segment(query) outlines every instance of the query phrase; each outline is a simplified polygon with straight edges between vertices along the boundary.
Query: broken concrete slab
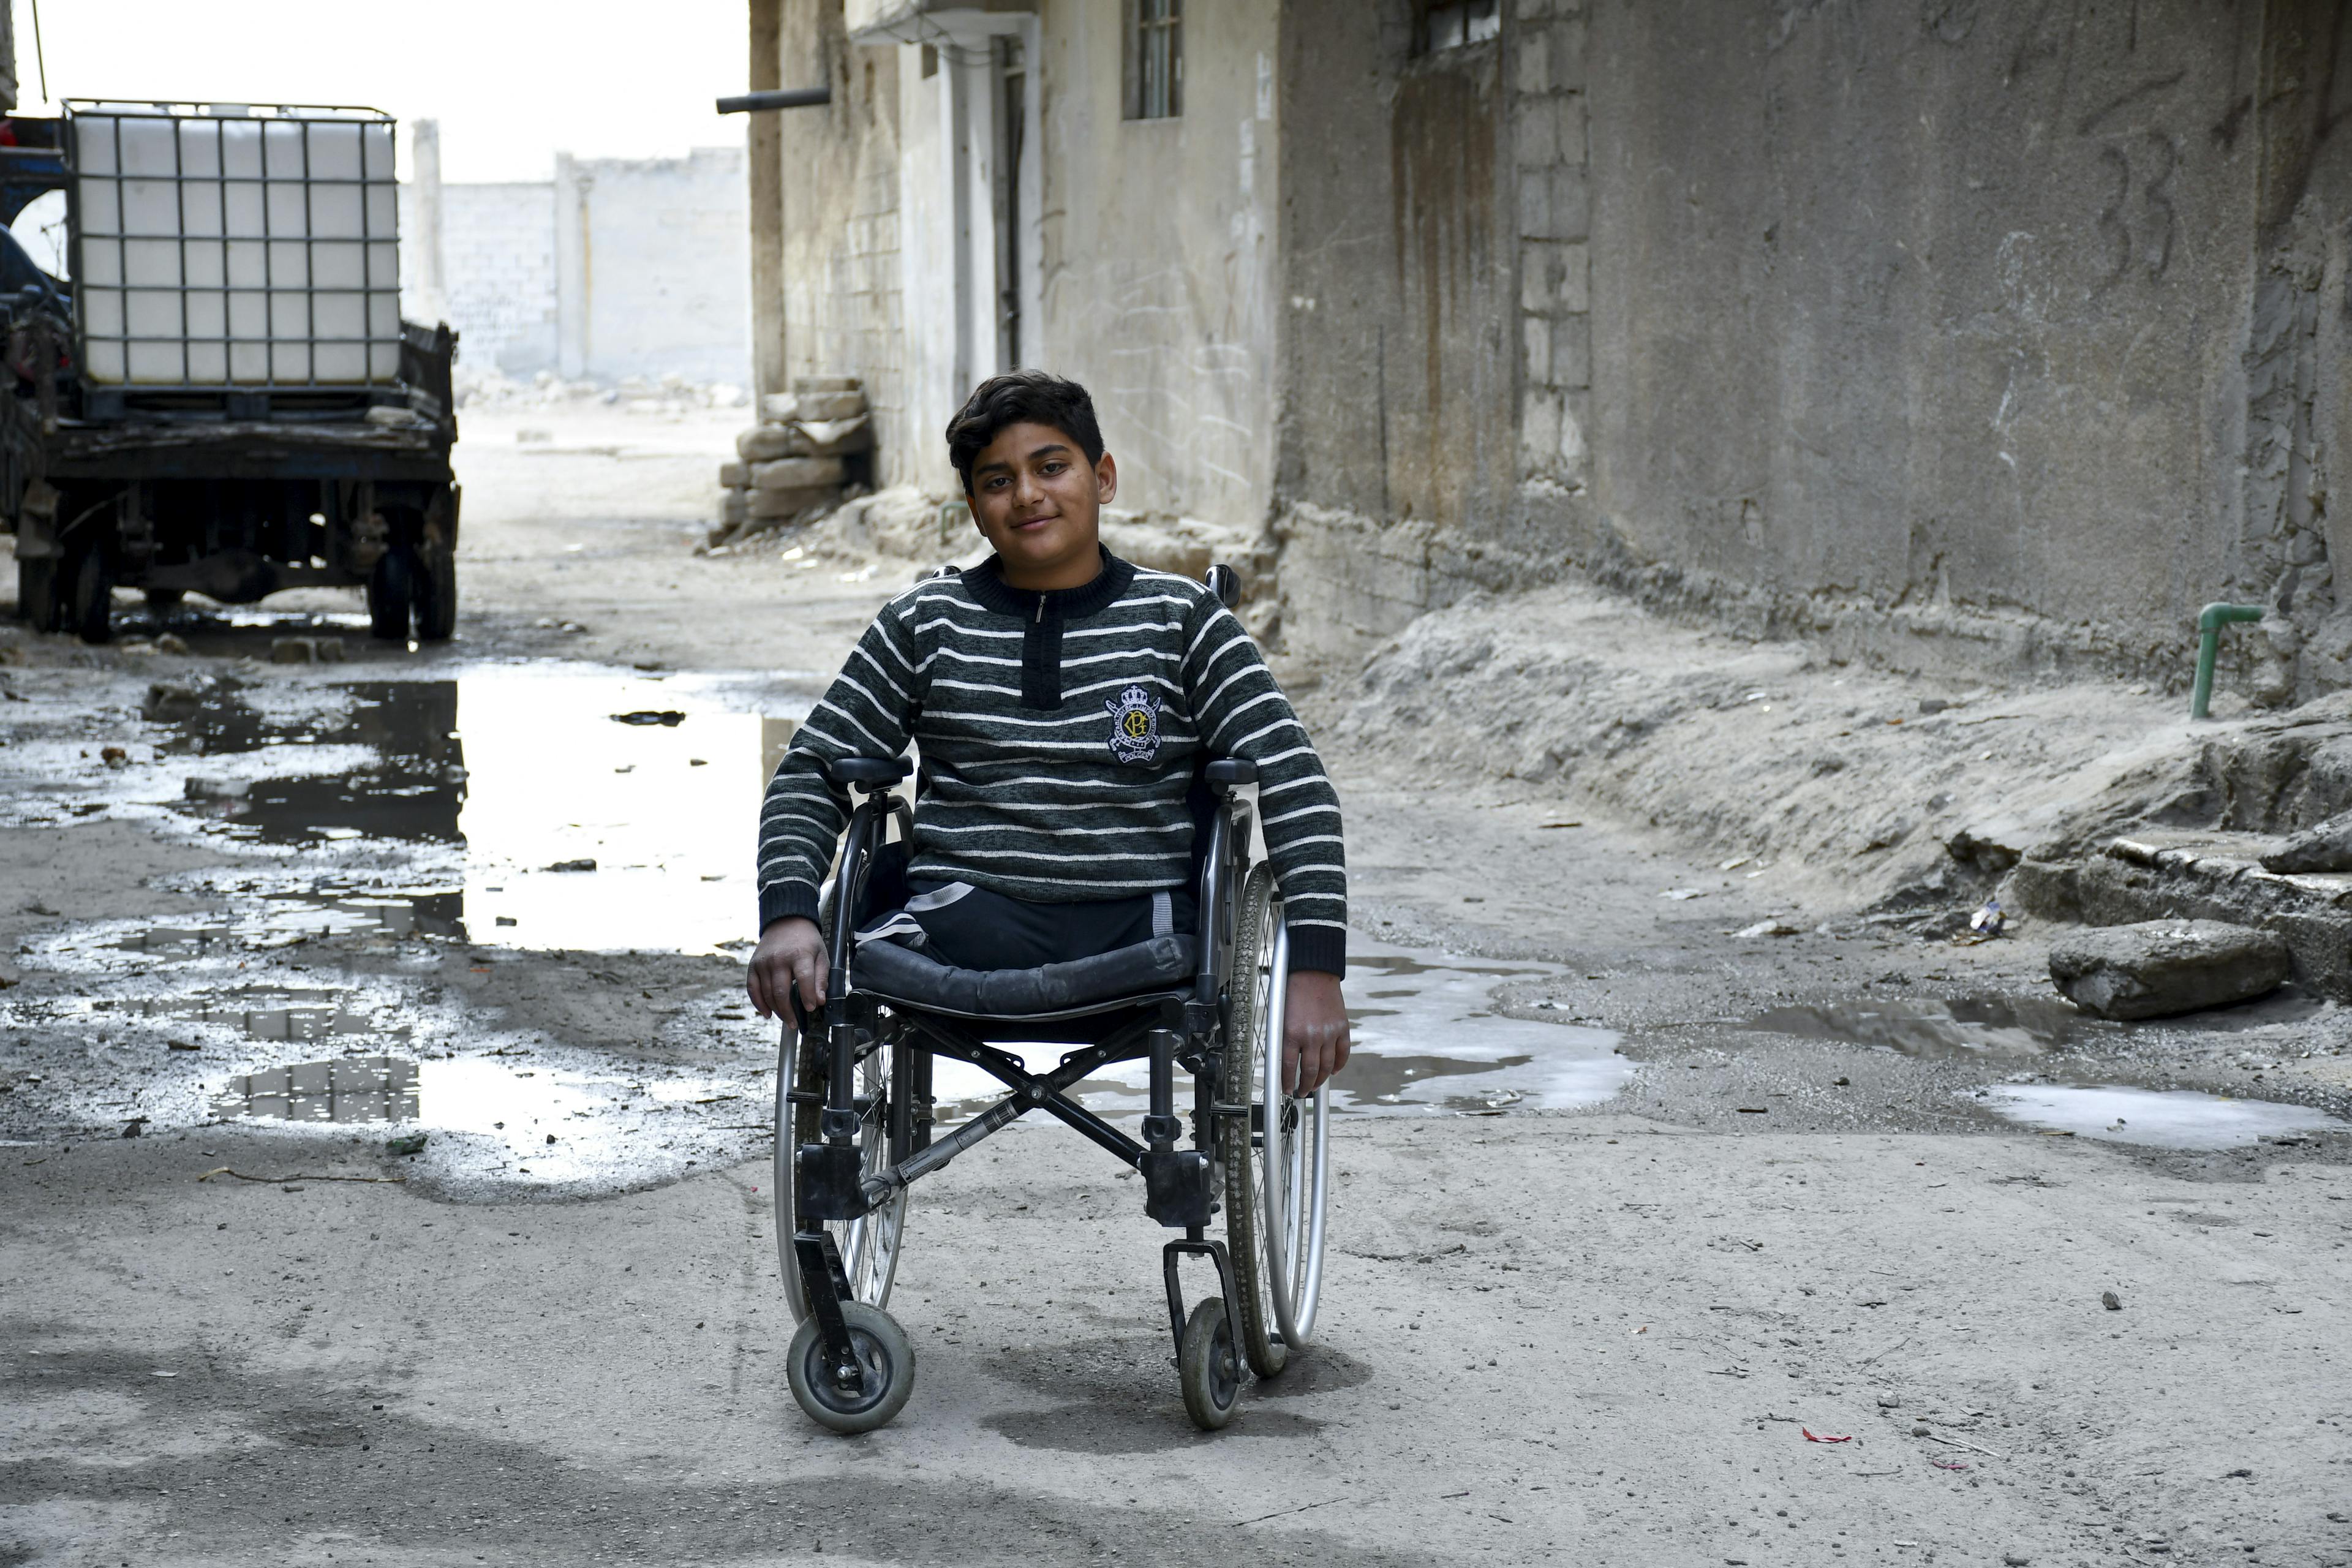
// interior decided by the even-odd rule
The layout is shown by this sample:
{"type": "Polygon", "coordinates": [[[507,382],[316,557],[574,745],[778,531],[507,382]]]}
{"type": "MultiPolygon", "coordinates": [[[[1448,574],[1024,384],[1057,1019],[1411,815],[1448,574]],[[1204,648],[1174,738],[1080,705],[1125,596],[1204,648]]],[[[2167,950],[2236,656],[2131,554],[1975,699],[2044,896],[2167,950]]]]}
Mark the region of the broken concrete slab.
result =
{"type": "Polygon", "coordinates": [[[2249,1000],[2278,987],[2291,969],[2287,942],[2274,932],[2221,921],[2199,920],[2163,920],[2088,930],[2052,943],[2049,963],[2053,984],[2079,1006],[2101,1017],[2126,1020],[2167,1016],[2249,1000]]]}
{"type": "Polygon", "coordinates": [[[2346,812],[2289,837],[2277,850],[2261,856],[2261,863],[2267,871],[2284,874],[2327,873],[2352,870],[2352,812],[2346,812]]]}

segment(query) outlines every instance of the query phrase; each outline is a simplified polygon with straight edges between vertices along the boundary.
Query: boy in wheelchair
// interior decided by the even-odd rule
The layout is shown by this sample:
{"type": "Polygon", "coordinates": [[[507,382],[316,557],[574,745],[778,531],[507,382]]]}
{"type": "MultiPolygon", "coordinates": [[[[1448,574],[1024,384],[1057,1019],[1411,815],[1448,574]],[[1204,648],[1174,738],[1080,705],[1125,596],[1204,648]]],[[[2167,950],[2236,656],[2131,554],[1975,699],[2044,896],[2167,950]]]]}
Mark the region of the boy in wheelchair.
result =
{"type": "MultiPolygon", "coordinates": [[[[803,724],[768,787],[758,841],[761,931],[746,985],[762,1016],[784,1015],[807,1034],[793,1082],[779,1084],[779,1230],[789,1191],[795,1237],[782,1250],[796,1313],[806,1307],[811,1325],[795,1340],[793,1384],[821,1422],[853,1431],[887,1420],[906,1397],[884,1363],[912,1358],[879,1311],[859,1316],[856,1302],[878,1307],[889,1286],[870,1278],[881,1220],[915,1177],[1029,1108],[1047,1110],[1143,1171],[1159,1218],[1187,1230],[1167,1261],[1172,1310],[1181,1318],[1174,1272],[1179,1249],[1213,1255],[1224,1289],[1222,1385],[1186,1404],[1203,1425],[1222,1425],[1237,1375],[1236,1340],[1263,1375],[1281,1363],[1281,1337],[1244,1301],[1236,1312],[1232,1275],[1255,1276],[1260,1247],[1239,1258],[1247,1220],[1236,1231],[1232,1267],[1222,1244],[1202,1241],[1215,1148],[1262,1168],[1291,1150],[1298,1106],[1346,1063],[1350,1045],[1339,980],[1345,967],[1345,872],[1338,798],[1304,730],[1217,586],[1138,567],[1110,555],[1099,542],[1099,509],[1115,498],[1118,470],[1076,384],[1031,370],[983,383],[946,432],[976,522],[996,553],[974,568],[924,579],[885,605],[803,724]],[[1064,1093],[1077,1057],[1132,1059],[1150,1053],[1155,1113],[1144,1120],[1149,1150],[1078,1109],[1064,1093]],[[929,1143],[927,1059],[931,1052],[959,1056],[1003,1078],[1016,1092],[937,1147],[929,1143]],[[1074,1037],[1016,1031],[1020,1020],[1069,1020],[1129,999],[1133,1025],[1033,1079],[985,1042],[1074,1037]],[[1249,1081],[1223,998],[1246,981],[1222,969],[1237,952],[1260,972],[1261,1100],[1219,1101],[1216,1083],[1249,1081]],[[1206,1152],[1180,1153],[1168,1101],[1173,1060],[1192,1065],[1202,1086],[1195,1140],[1206,1152]],[[1234,798],[1239,783],[1256,782],[1267,866],[1247,867],[1248,808],[1234,798]],[[830,932],[820,925],[820,892],[847,824],[850,842],[830,932]],[[881,792],[904,776],[904,750],[919,748],[920,769],[911,817],[881,792]],[[858,1150],[860,1111],[896,1096],[897,1134],[868,1130],[858,1150]],[[888,1040],[897,1089],[880,1083],[861,1101],[848,1082],[869,1080],[888,1040]],[[1242,1143],[1215,1144],[1207,1122],[1245,1118],[1242,1143]],[[1235,929],[1246,909],[1268,928],[1254,947],[1235,929]],[[865,1250],[845,1268],[832,1238],[865,1250]]],[[[1295,1285],[1303,1236],[1280,1247],[1295,1285]]],[[[1314,1247],[1320,1249],[1318,1136],[1314,1247]]],[[[1304,1331],[1283,1311],[1283,1329],[1300,1343],[1304,1331]]]]}

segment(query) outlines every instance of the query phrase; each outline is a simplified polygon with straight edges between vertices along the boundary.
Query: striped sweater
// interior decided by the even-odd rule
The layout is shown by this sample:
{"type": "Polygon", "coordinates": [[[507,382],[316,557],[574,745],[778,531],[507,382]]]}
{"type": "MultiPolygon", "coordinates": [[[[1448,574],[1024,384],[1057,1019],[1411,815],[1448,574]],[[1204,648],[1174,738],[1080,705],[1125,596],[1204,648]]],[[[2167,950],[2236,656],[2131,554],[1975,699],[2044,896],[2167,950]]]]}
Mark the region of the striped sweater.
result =
{"type": "Polygon", "coordinates": [[[1199,763],[1234,756],[1258,764],[1261,825],[1290,925],[1293,968],[1342,973],[1345,961],[1346,882],[1338,800],[1307,736],[1241,624],[1202,583],[1132,565],[1106,552],[1103,573],[1082,588],[1039,594],[1005,585],[992,560],[959,574],[921,580],[884,606],[794,738],[766,792],[757,855],[761,928],[784,916],[817,917],[819,882],[830,871],[849,802],[822,773],[824,758],[898,755],[913,742],[920,759],[909,874],[1046,903],[1113,899],[1189,884],[1194,822],[1189,799],[1199,763]]]}

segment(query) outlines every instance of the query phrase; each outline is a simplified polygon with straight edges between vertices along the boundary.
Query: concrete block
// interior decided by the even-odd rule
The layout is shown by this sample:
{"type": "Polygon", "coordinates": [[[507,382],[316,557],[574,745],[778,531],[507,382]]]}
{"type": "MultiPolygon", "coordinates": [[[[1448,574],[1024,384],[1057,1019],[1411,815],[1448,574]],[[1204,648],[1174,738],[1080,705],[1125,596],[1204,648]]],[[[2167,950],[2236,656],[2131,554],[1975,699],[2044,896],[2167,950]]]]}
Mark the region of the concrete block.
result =
{"type": "Polygon", "coordinates": [[[756,491],[800,489],[821,487],[838,487],[843,481],[843,467],[840,459],[832,458],[794,457],[751,465],[751,488],[756,491]]]}
{"type": "Polygon", "coordinates": [[[1549,237],[1554,226],[1551,205],[1551,182],[1549,170],[1521,170],[1517,174],[1517,217],[1519,234],[1530,237],[1549,237]]]}
{"type": "Polygon", "coordinates": [[[1573,167],[1564,167],[1553,170],[1550,176],[1553,228],[1548,237],[1569,241],[1582,241],[1589,237],[1589,187],[1584,168],[1580,165],[1573,167]]]}
{"type": "Polygon", "coordinates": [[[739,461],[722,463],[719,469],[719,479],[722,487],[738,489],[748,487],[750,481],[748,465],[739,461]]]}
{"type": "Polygon", "coordinates": [[[2216,921],[2167,920],[2090,930],[2053,942],[2048,962],[2053,984],[2078,1005],[2104,1018],[2134,1019],[2166,1016],[2252,999],[2276,988],[2289,974],[2287,942],[2274,932],[2216,921]]]}
{"type": "Polygon", "coordinates": [[[747,509],[750,519],[758,521],[774,521],[792,518],[813,509],[829,507],[840,499],[837,489],[829,485],[796,489],[756,489],[749,493],[747,509]]]}
{"type": "Polygon", "coordinates": [[[1521,242],[1521,309],[1528,313],[1552,316],[1581,313],[1589,310],[1590,264],[1585,245],[1531,240],[1521,242]]]}
{"type": "Polygon", "coordinates": [[[806,454],[809,447],[805,436],[793,426],[762,425],[739,434],[736,444],[739,456],[746,464],[761,464],[806,454]]]}
{"type": "Polygon", "coordinates": [[[731,488],[723,492],[719,510],[720,522],[727,525],[740,524],[749,518],[750,490],[742,488],[731,488]]]}
{"type": "Polygon", "coordinates": [[[1543,28],[1527,27],[1518,30],[1514,42],[1514,84],[1518,94],[1529,96],[1545,93],[1550,88],[1549,33],[1543,28]]]}
{"type": "Polygon", "coordinates": [[[803,422],[821,422],[846,419],[866,412],[866,400],[862,391],[798,393],[799,419],[803,422]]]}
{"type": "Polygon", "coordinates": [[[798,401],[792,394],[767,394],[760,399],[760,417],[764,423],[780,424],[789,423],[798,418],[800,413],[798,401]]]}
{"type": "Polygon", "coordinates": [[[1550,319],[1542,316],[1526,315],[1521,318],[1522,343],[1522,365],[1529,384],[1548,384],[1551,382],[1551,367],[1553,352],[1550,319]]]}
{"type": "Polygon", "coordinates": [[[1559,472],[1563,412],[1562,395],[1556,389],[1531,386],[1522,396],[1520,426],[1522,473],[1529,475],[1555,475],[1559,472]]]}
{"type": "Polygon", "coordinates": [[[1554,132],[1559,163],[1580,167],[1588,163],[1586,101],[1580,91],[1547,100],[1557,107],[1557,121],[1554,132]]]}
{"type": "Polygon", "coordinates": [[[1567,161],[1580,162],[1580,124],[1574,129],[1580,151],[1572,161],[1566,156],[1561,137],[1568,129],[1564,109],[1570,100],[1548,98],[1522,99],[1515,104],[1512,115],[1515,164],[1521,169],[1547,169],[1567,161]]]}
{"type": "Polygon", "coordinates": [[[1591,385],[1590,316],[1580,314],[1559,318],[1551,323],[1549,384],[1563,388],[1585,388],[1591,385]]]}
{"type": "Polygon", "coordinates": [[[1564,16],[1544,30],[1549,89],[1558,91],[1582,92],[1586,86],[1585,64],[1587,25],[1582,17],[1564,16]]]}

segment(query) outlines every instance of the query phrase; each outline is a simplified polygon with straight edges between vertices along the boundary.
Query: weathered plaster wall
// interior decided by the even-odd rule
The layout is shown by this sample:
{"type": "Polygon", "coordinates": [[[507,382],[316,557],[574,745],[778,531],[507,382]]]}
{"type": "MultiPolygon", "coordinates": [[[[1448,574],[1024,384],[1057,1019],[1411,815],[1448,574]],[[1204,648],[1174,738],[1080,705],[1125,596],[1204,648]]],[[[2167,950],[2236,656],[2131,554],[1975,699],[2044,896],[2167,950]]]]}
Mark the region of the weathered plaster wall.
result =
{"type": "Polygon", "coordinates": [[[749,236],[745,153],[740,148],[704,148],[682,159],[581,160],[557,155],[555,245],[559,300],[559,345],[564,374],[605,379],[678,374],[697,382],[750,383],[749,236]]]}
{"type": "MultiPolygon", "coordinates": [[[[439,185],[443,286],[439,301],[427,299],[421,286],[404,289],[403,313],[420,321],[445,318],[459,332],[464,363],[522,378],[557,366],[554,262],[554,188],[550,182],[439,185]]],[[[413,184],[400,190],[404,252],[422,226],[413,219],[417,198],[413,184]]],[[[404,284],[423,273],[403,255],[404,284]]]]}
{"type": "Polygon", "coordinates": [[[1561,495],[1580,480],[1589,350],[1583,250],[1582,114],[1572,49],[1553,47],[1554,24],[1526,4],[1511,37],[1417,55],[1410,3],[1297,0],[1286,8],[1283,268],[1285,395],[1277,499],[1288,642],[1301,651],[1340,651],[1387,634],[1473,586],[1518,586],[1556,569],[1558,544],[1527,521],[1527,494],[1561,495]]]}
{"type": "Polygon", "coordinates": [[[783,377],[849,374],[862,377],[877,426],[877,477],[886,484],[918,479],[912,465],[925,444],[910,425],[906,368],[912,342],[903,310],[900,218],[900,50],[854,47],[847,40],[840,0],[786,0],[782,6],[780,84],[798,88],[831,82],[832,103],[761,117],[774,121],[782,157],[782,322],[772,329],[782,340],[783,377]]]}
{"type": "Polygon", "coordinates": [[[1534,581],[1572,563],[1667,603],[1906,662],[1966,661],[2005,670],[2088,663],[2170,668],[2198,605],[2224,595],[2265,602],[2292,619],[2263,679],[2282,691],[2352,673],[2352,622],[2334,619],[2326,492],[2344,437],[2346,124],[2352,66],[2339,0],[2042,0],[2033,5],[1789,3],[1728,8],[1702,0],[1516,0],[1493,44],[1413,60],[1403,0],[1349,34],[1337,4],[1292,0],[1286,30],[1287,374],[1282,493],[1287,594],[1323,595],[1331,644],[1357,646],[1466,589],[1534,581]],[[1411,247],[1381,245],[1381,226],[1427,237],[1455,215],[1364,153],[1433,136],[1433,115],[1512,172],[1482,232],[1515,273],[1509,392],[1446,421],[1452,468],[1412,455],[1444,493],[1416,494],[1365,449],[1394,437],[1433,376],[1399,385],[1396,343],[1428,323],[1411,247]],[[1437,72],[1476,80],[1491,54],[1492,112],[1429,94],[1437,72]],[[1517,465],[1468,460],[1480,416],[1513,428],[1517,465]]]}
{"type": "Polygon", "coordinates": [[[1025,358],[1087,384],[1122,473],[1121,506],[1250,528],[1265,519],[1271,492],[1277,371],[1276,257],[1281,9],[1259,0],[1190,0],[1185,8],[1182,114],[1155,121],[1122,117],[1122,8],[1105,0],[1050,0],[1041,7],[1043,112],[1042,335],[1025,358]]]}

